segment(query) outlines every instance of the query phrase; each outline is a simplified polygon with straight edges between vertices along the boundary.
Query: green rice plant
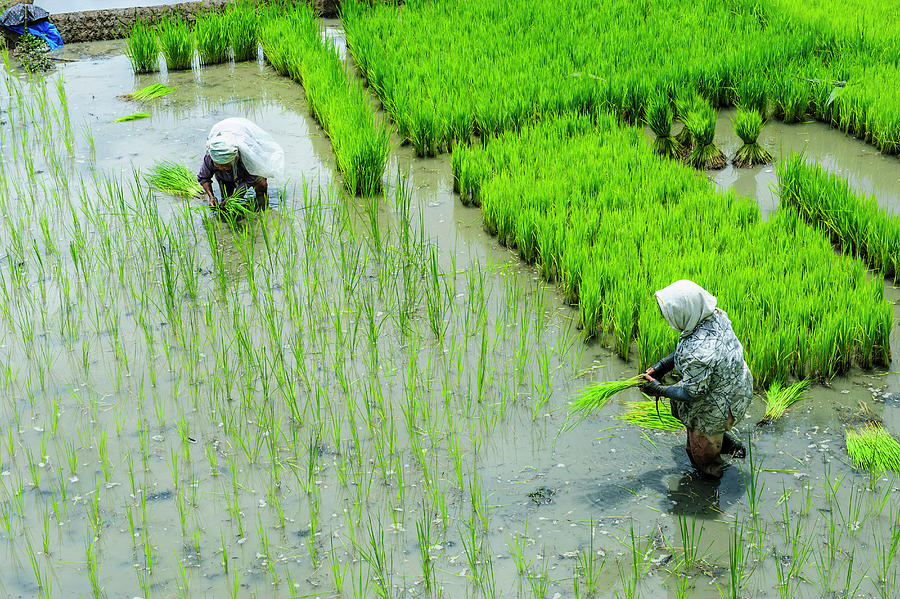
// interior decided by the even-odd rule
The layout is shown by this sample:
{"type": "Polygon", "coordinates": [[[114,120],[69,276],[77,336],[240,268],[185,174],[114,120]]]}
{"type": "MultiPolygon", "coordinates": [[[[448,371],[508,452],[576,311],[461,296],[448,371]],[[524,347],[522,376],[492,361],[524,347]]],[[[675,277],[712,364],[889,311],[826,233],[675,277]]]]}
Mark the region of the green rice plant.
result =
{"type": "Polygon", "coordinates": [[[644,385],[647,381],[642,374],[625,380],[605,382],[583,388],[579,394],[569,406],[567,416],[561,431],[570,430],[588,418],[599,412],[613,396],[627,389],[644,385]]]}
{"type": "Polygon", "coordinates": [[[111,122],[127,122],[149,118],[151,115],[147,113],[135,113],[130,115],[124,116],[114,120],[111,122]]]}
{"type": "Polygon", "coordinates": [[[720,169],[726,167],[727,159],[714,143],[716,119],[716,112],[711,106],[707,105],[688,113],[685,117],[685,126],[689,131],[694,142],[694,146],[687,160],[692,167],[699,169],[720,169]]]}
{"type": "Polygon", "coordinates": [[[646,124],[656,136],[653,146],[654,152],[668,158],[675,158],[680,156],[682,149],[680,144],[671,134],[673,118],[673,113],[671,105],[665,96],[660,96],[651,100],[646,109],[645,120],[646,124]]]}
{"type": "MultiPolygon", "coordinates": [[[[781,161],[778,166],[779,193],[782,205],[797,210],[806,221],[818,226],[844,251],[862,259],[872,268],[879,271],[886,277],[896,278],[900,268],[900,217],[879,206],[874,197],[857,194],[845,179],[837,175],[826,172],[821,166],[807,163],[802,154],[795,154],[781,161]]],[[[883,362],[887,348],[881,348],[878,356],[862,356],[863,366],[883,362]]],[[[880,326],[889,326],[886,313],[880,326]]]]}
{"type": "Polygon", "coordinates": [[[159,71],[158,60],[159,48],[157,38],[152,29],[144,21],[137,20],[129,29],[126,36],[126,45],[125,52],[131,62],[134,72],[139,74],[159,71]]]}
{"type": "Polygon", "coordinates": [[[207,10],[202,12],[197,18],[194,27],[198,52],[201,65],[219,64],[228,61],[228,53],[229,37],[226,22],[226,17],[217,12],[207,10]]]}
{"type": "Polygon", "coordinates": [[[758,70],[754,69],[748,69],[748,71],[741,79],[735,87],[735,105],[742,110],[755,112],[763,122],[768,117],[768,97],[767,90],[769,85],[764,76],[760,75],[758,70]]]}
{"type": "Polygon", "coordinates": [[[138,101],[147,101],[161,97],[173,92],[174,88],[165,85],[161,83],[155,83],[125,95],[121,97],[127,100],[138,101]]]}
{"type": "Polygon", "coordinates": [[[670,404],[665,401],[636,401],[632,402],[624,402],[627,407],[626,412],[616,417],[624,421],[646,428],[670,431],[679,431],[684,429],[684,425],[672,415],[670,404]]]}
{"type": "Polygon", "coordinates": [[[258,53],[258,39],[257,35],[258,19],[254,5],[246,1],[241,1],[233,5],[225,14],[225,24],[228,40],[232,48],[233,56],[236,62],[252,60],[256,60],[258,53]]]}
{"type": "Polygon", "coordinates": [[[886,471],[900,473],[900,445],[880,423],[868,423],[860,428],[847,428],[845,441],[848,454],[856,467],[876,473],[882,473],[886,471]]]}
{"type": "Polygon", "coordinates": [[[168,161],[156,162],[148,171],[144,179],[153,188],[164,193],[188,198],[201,196],[204,192],[193,173],[184,164],[168,161]]]}
{"type": "Polygon", "coordinates": [[[743,144],[736,152],[733,161],[736,167],[750,167],[756,165],[769,164],[772,160],[771,154],[760,145],[757,141],[762,125],[762,119],[757,111],[742,108],[737,111],[733,119],[734,130],[738,137],[742,140],[743,144]]]}
{"type": "Polygon", "coordinates": [[[772,422],[780,418],[790,406],[802,399],[805,392],[809,386],[809,380],[802,380],[786,387],[779,381],[772,383],[769,388],[766,397],[766,408],[764,416],[760,424],[772,422]]]}
{"type": "Polygon", "coordinates": [[[170,15],[161,19],[157,25],[156,30],[160,47],[166,62],[168,71],[189,70],[192,65],[195,42],[194,35],[188,24],[180,15],[170,15]]]}

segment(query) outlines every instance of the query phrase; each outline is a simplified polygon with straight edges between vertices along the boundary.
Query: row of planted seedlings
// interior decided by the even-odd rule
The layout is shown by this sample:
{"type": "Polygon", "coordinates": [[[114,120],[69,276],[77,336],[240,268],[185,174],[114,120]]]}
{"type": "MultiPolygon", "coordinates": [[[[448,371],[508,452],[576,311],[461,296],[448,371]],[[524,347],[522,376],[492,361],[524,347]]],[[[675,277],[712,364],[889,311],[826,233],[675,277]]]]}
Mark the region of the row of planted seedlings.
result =
{"type": "Polygon", "coordinates": [[[302,85],[310,111],[331,140],[337,165],[342,175],[345,187],[352,194],[371,195],[381,190],[382,178],[390,149],[390,134],[387,126],[376,118],[367,93],[353,79],[340,59],[331,41],[323,42],[322,23],[311,7],[303,4],[292,8],[273,9],[261,24],[260,37],[266,61],[280,74],[289,77],[302,85]]]}
{"type": "Polygon", "coordinates": [[[257,5],[244,0],[226,6],[223,12],[206,9],[198,14],[193,24],[177,13],[163,15],[154,25],[139,20],[129,27],[126,37],[126,51],[135,73],[141,74],[159,71],[159,56],[161,52],[168,71],[187,70],[192,68],[196,51],[200,65],[212,65],[226,62],[231,59],[237,61],[257,60],[259,45],[257,34],[259,17],[257,5]]]}
{"type": "MultiPolygon", "coordinates": [[[[35,151],[67,131],[53,126],[65,96],[13,85],[3,145],[21,142],[11,132],[38,125],[46,134],[19,147],[20,161],[1,163],[0,210],[7,215],[0,242],[9,259],[0,272],[2,336],[11,346],[2,359],[1,458],[7,472],[0,489],[0,531],[12,557],[3,584],[16,593],[42,597],[136,595],[301,596],[320,591],[389,598],[409,586],[421,594],[481,585],[497,597],[513,572],[513,561],[494,561],[506,540],[505,528],[491,518],[494,507],[477,465],[490,455],[495,431],[524,426],[547,412],[552,389],[564,387],[582,360],[574,328],[549,319],[540,296],[527,296],[516,273],[454,265],[421,235],[402,184],[390,201],[397,214],[395,223],[382,223],[376,199],[358,208],[339,193],[304,189],[295,203],[303,209],[271,213],[238,230],[186,205],[177,207],[150,196],[140,177],[123,181],[92,170],[90,180],[74,169],[87,140],[59,163],[35,151]],[[412,542],[420,548],[415,560],[402,553],[412,542]],[[465,561],[469,568],[460,576],[453,564],[465,561]]],[[[518,560],[538,591],[552,585],[547,566],[533,568],[518,560]]],[[[515,544],[523,560],[537,549],[523,531],[515,544]]]]}
{"type": "Polygon", "coordinates": [[[19,160],[1,163],[0,209],[7,217],[0,243],[10,258],[0,270],[0,327],[10,351],[3,355],[0,458],[10,475],[0,478],[0,532],[10,551],[5,587],[26,595],[300,596],[328,592],[359,597],[501,595],[645,596],[672,587],[678,597],[690,597],[712,563],[721,565],[716,583],[732,598],[775,583],[781,598],[806,590],[892,588],[897,506],[890,482],[865,488],[841,474],[764,493],[765,474],[758,459],[747,466],[747,496],[724,554],[710,552],[701,520],[679,515],[664,535],[617,517],[608,525],[539,517],[507,519],[492,492],[505,492],[484,470],[500,447],[520,441],[522,455],[548,453],[555,441],[540,417],[571,394],[567,382],[582,364],[580,335],[546,315],[543,297],[524,292],[516,273],[458,266],[423,239],[408,195],[401,189],[390,201],[397,220],[385,224],[374,200],[358,208],[339,195],[308,190],[297,197],[298,210],[277,211],[238,230],[197,211],[148,195],[139,175],[133,182],[74,170],[93,145],[88,129],[77,141],[66,123],[64,86],[52,92],[39,80],[32,89],[8,82],[3,144],[18,144],[19,160]],[[869,552],[857,554],[858,539],[874,540],[869,552]],[[26,127],[47,133],[20,143],[26,127]],[[69,138],[70,155],[52,152],[69,138]]]}
{"type": "MultiPolygon", "coordinates": [[[[533,115],[553,114],[563,110],[608,110],[630,123],[640,123],[657,97],[698,93],[716,108],[739,104],[743,87],[763,103],[762,118],[770,114],[789,123],[816,118],[872,142],[885,153],[896,153],[900,136],[900,105],[889,81],[896,79],[897,68],[884,44],[866,45],[870,30],[858,35],[858,22],[838,15],[844,35],[826,34],[813,22],[785,18],[780,6],[764,7],[752,2],[723,4],[678,2],[651,6],[618,1],[599,6],[590,0],[570,0],[524,5],[510,1],[453,3],[411,2],[401,12],[390,6],[355,1],[342,4],[342,17],[349,47],[362,73],[395,122],[401,137],[414,145],[419,155],[434,155],[475,134],[490,134],[519,127],[533,115]],[[574,19],[573,15],[591,13],[592,19],[574,19]]],[[[900,39],[896,23],[881,26],[878,35],[900,39]]]]}

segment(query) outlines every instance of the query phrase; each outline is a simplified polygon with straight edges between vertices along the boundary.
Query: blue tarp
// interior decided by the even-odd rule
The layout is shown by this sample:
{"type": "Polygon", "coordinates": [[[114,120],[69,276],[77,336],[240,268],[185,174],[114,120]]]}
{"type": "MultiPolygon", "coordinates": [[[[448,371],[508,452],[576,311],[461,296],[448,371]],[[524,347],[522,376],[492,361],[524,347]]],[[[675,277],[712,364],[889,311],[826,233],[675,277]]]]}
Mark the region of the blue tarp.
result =
{"type": "MultiPolygon", "coordinates": [[[[63,41],[55,25],[46,20],[30,23],[28,29],[31,34],[44,40],[48,45],[50,50],[55,50],[63,45],[63,41]]],[[[24,29],[22,25],[16,26],[6,26],[6,28],[18,34],[24,34],[24,29]]]]}

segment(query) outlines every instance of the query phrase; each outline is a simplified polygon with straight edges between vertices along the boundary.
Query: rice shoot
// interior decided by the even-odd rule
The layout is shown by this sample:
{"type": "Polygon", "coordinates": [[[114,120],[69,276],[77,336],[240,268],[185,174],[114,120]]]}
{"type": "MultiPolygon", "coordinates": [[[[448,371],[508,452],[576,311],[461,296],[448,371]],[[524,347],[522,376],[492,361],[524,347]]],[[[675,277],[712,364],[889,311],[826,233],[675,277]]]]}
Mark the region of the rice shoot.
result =
{"type": "Polygon", "coordinates": [[[122,96],[122,99],[134,101],[149,101],[169,94],[173,92],[174,88],[165,85],[161,83],[156,83],[122,96]]]}
{"type": "Polygon", "coordinates": [[[727,163],[726,157],[713,143],[716,121],[716,111],[706,103],[703,107],[696,108],[686,115],[684,122],[696,144],[688,157],[688,163],[693,167],[699,169],[723,169],[727,163]]]}
{"type": "Polygon", "coordinates": [[[846,431],[846,446],[848,454],[856,467],[877,474],[889,470],[895,473],[900,473],[900,445],[881,424],[871,422],[860,428],[851,428],[846,431]]]}
{"type": "Polygon", "coordinates": [[[786,387],[782,383],[777,381],[771,384],[767,393],[766,409],[764,416],[760,423],[767,423],[776,420],[782,416],[790,406],[803,398],[804,393],[809,387],[809,380],[802,380],[798,382],[786,387]]]}
{"type": "Polygon", "coordinates": [[[614,395],[627,389],[644,385],[647,381],[642,374],[625,380],[606,382],[584,388],[570,405],[568,414],[563,427],[563,431],[569,430],[600,411],[614,395]]]}
{"type": "Polygon", "coordinates": [[[204,193],[202,186],[197,182],[196,177],[184,164],[164,160],[153,165],[145,176],[145,180],[152,188],[164,193],[182,197],[198,197],[204,193]]]}
{"type": "Polygon", "coordinates": [[[684,424],[672,415],[670,402],[666,401],[635,401],[625,403],[627,410],[616,418],[641,427],[646,428],[669,431],[679,431],[684,429],[684,424]]]}
{"type": "Polygon", "coordinates": [[[186,21],[179,16],[170,16],[161,20],[157,27],[160,48],[164,56],[168,71],[185,70],[191,69],[195,42],[194,35],[186,21]]]}
{"type": "Polygon", "coordinates": [[[228,47],[229,43],[228,34],[225,23],[225,17],[213,11],[204,11],[197,19],[195,26],[195,32],[197,43],[197,47],[201,65],[207,65],[223,63],[228,60],[228,47]]]}
{"type": "Polygon", "coordinates": [[[668,100],[664,95],[651,100],[646,110],[645,117],[645,122],[657,137],[652,146],[655,153],[668,158],[674,158],[679,156],[681,152],[681,145],[671,134],[673,119],[673,110],[668,100]]]}
{"type": "Polygon", "coordinates": [[[134,72],[139,74],[159,71],[158,60],[159,49],[156,36],[150,27],[139,19],[128,29],[125,52],[131,62],[134,72]]]}
{"type": "Polygon", "coordinates": [[[733,160],[736,167],[749,167],[771,163],[772,155],[760,145],[757,141],[763,122],[759,114],[756,110],[740,108],[733,118],[734,131],[744,144],[737,151],[733,160]]]}
{"type": "Polygon", "coordinates": [[[124,116],[114,120],[111,122],[126,122],[148,118],[151,116],[147,113],[135,113],[133,114],[124,116]]]}

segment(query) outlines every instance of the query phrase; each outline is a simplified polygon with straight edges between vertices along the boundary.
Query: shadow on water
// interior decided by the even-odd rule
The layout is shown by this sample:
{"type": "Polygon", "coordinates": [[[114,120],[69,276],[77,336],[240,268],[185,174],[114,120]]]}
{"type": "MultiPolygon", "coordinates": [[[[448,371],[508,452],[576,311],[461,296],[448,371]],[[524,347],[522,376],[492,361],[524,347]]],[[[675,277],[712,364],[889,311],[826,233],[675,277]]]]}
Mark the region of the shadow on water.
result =
{"type": "Polygon", "coordinates": [[[741,460],[732,460],[720,481],[701,476],[690,464],[682,447],[676,446],[671,448],[673,467],[664,470],[652,469],[636,476],[626,484],[609,483],[601,485],[586,495],[586,501],[591,504],[608,508],[623,504],[639,494],[654,495],[661,498],[660,509],[673,515],[693,515],[712,518],[731,509],[745,495],[745,486],[741,471],[741,460]]]}

